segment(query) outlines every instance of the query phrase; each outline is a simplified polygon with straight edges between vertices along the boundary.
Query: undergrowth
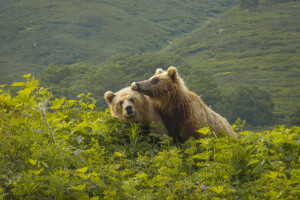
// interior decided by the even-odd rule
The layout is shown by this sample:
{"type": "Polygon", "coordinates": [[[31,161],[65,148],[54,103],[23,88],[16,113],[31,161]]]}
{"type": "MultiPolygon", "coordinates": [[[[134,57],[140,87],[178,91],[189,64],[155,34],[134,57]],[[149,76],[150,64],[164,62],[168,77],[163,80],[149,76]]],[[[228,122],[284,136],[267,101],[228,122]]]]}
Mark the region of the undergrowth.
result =
{"type": "MultiPolygon", "coordinates": [[[[125,124],[111,117],[108,111],[104,112],[95,108],[95,101],[87,95],[79,95],[78,100],[53,99],[52,94],[45,89],[38,86],[38,81],[26,74],[27,82],[17,82],[12,85],[20,88],[17,95],[12,97],[2,84],[0,92],[0,199],[156,199],[296,199],[300,197],[300,127],[288,128],[284,126],[277,126],[270,130],[257,133],[246,131],[238,132],[238,140],[226,137],[219,138],[207,137],[196,140],[192,138],[184,143],[174,143],[171,138],[159,136],[150,130],[148,134],[144,134],[139,124],[125,124]]],[[[199,134],[212,134],[208,128],[199,129],[199,134]]],[[[236,123],[233,128],[242,127],[243,123],[236,123]]]]}

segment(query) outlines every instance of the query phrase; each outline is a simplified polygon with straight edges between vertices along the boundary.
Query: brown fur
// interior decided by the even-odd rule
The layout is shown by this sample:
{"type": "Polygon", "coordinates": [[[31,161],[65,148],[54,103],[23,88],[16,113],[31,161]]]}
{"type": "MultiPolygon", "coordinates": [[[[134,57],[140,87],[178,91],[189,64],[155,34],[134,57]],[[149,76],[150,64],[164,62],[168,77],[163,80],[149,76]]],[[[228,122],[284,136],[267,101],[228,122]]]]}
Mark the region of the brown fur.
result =
{"type": "Polygon", "coordinates": [[[149,97],[131,89],[129,86],[115,93],[108,91],[105,93],[104,97],[110,108],[111,114],[113,116],[124,122],[137,122],[149,126],[151,122],[156,122],[156,131],[164,135],[168,135],[167,130],[164,125],[161,118],[155,105],[150,99],[149,97]]]}
{"type": "Polygon", "coordinates": [[[157,69],[154,76],[147,80],[132,84],[131,87],[134,90],[139,91],[147,95],[155,102],[159,109],[162,118],[170,136],[180,139],[181,138],[185,140],[191,137],[197,138],[201,135],[195,131],[204,126],[210,126],[213,131],[218,135],[223,133],[236,139],[236,135],[227,120],[205,105],[201,98],[191,91],[187,89],[183,81],[179,76],[175,67],[169,67],[167,71],[163,71],[162,69],[157,69]]]}

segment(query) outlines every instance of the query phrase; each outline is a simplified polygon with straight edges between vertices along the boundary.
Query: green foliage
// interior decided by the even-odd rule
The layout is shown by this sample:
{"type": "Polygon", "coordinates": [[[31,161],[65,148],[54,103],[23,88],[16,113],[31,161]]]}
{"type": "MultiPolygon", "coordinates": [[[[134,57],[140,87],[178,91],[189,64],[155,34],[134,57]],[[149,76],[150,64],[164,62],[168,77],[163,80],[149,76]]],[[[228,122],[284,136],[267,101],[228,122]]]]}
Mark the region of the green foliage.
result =
{"type": "Polygon", "coordinates": [[[256,8],[258,6],[259,0],[240,0],[238,1],[239,3],[240,8],[244,9],[251,8],[256,8]]]}
{"type": "Polygon", "coordinates": [[[240,118],[250,124],[256,126],[263,126],[272,123],[272,119],[273,115],[274,105],[272,101],[271,94],[266,91],[262,90],[257,87],[238,87],[232,96],[232,115],[233,119],[240,118]]]}
{"type": "Polygon", "coordinates": [[[299,104],[300,86],[299,43],[298,39],[300,36],[300,17],[299,13],[300,5],[299,1],[265,1],[260,1],[256,9],[240,9],[239,6],[234,7],[217,18],[209,20],[206,24],[196,29],[192,32],[174,41],[165,51],[174,54],[179,55],[193,67],[191,73],[199,75],[204,71],[207,74],[211,74],[218,85],[223,94],[229,96],[240,86],[245,86],[249,85],[256,86],[271,93],[275,107],[274,108],[275,122],[281,124],[285,124],[289,122],[289,116],[299,104]]]}
{"type": "MultiPolygon", "coordinates": [[[[91,93],[91,97],[97,99],[97,106],[106,107],[103,97],[105,90],[117,91],[132,82],[150,77],[157,67],[167,68],[170,64],[178,67],[181,74],[189,88],[202,96],[206,103],[218,112],[232,121],[236,119],[232,112],[232,106],[230,100],[238,87],[250,85],[257,86],[271,93],[274,104],[273,124],[296,124],[292,114],[299,105],[299,44],[298,40],[300,31],[299,20],[300,1],[272,0],[261,0],[255,9],[240,9],[238,5],[230,7],[238,1],[205,0],[197,1],[150,1],[141,2],[116,0],[110,1],[67,1],[58,3],[54,0],[36,3],[31,0],[21,0],[19,1],[7,1],[0,7],[2,20],[0,34],[0,38],[2,46],[0,56],[0,82],[4,83],[20,79],[22,73],[37,73],[43,71],[40,77],[41,84],[50,89],[55,97],[66,97],[73,100],[79,93],[91,93]],[[148,52],[164,49],[155,53],[148,52]],[[224,13],[229,7],[232,8],[224,13]]],[[[257,5],[257,0],[242,0],[239,4],[252,5],[257,5]]],[[[11,93],[14,94],[15,90],[11,88],[11,93]]]]}
{"type": "Polygon", "coordinates": [[[297,108],[296,108],[294,112],[290,115],[290,124],[300,126],[300,107],[299,107],[297,108]]]}
{"type": "MultiPolygon", "coordinates": [[[[261,1],[255,10],[240,10],[238,6],[234,7],[219,18],[213,19],[192,32],[176,40],[161,52],[149,53],[132,56],[128,55],[120,55],[112,57],[106,62],[96,65],[81,64],[63,65],[51,65],[44,71],[40,77],[42,85],[51,89],[55,97],[65,96],[70,99],[75,98],[77,94],[91,92],[91,96],[97,100],[97,105],[105,109],[106,105],[102,96],[106,90],[116,91],[128,85],[132,82],[149,78],[158,67],[166,68],[171,65],[178,67],[180,74],[184,79],[188,87],[202,97],[207,105],[227,118],[232,122],[238,117],[237,112],[233,112],[234,107],[239,105],[233,105],[231,101],[235,96],[235,91],[241,86],[256,86],[272,95],[272,101],[274,105],[274,112],[268,116],[273,115],[272,124],[294,124],[291,114],[295,112],[295,108],[299,106],[299,91],[300,91],[298,54],[299,44],[297,40],[299,33],[299,2],[282,2],[278,3],[267,1],[261,1]],[[220,33],[216,33],[220,29],[225,29],[220,33]]],[[[269,120],[262,122],[252,122],[248,120],[247,124],[267,124],[269,120]]]]}
{"type": "Polygon", "coordinates": [[[29,72],[36,75],[51,64],[58,65],[68,65],[76,63],[90,63],[97,64],[102,62],[113,55],[126,53],[130,55],[160,50],[170,44],[175,38],[188,32],[197,27],[210,17],[214,17],[226,10],[235,3],[235,0],[188,0],[184,1],[178,0],[159,1],[147,0],[138,1],[134,0],[109,0],[63,1],[49,0],[45,1],[25,0],[3,0],[0,7],[0,41],[1,45],[0,54],[0,84],[22,80],[22,75],[29,72]]]}
{"type": "Polygon", "coordinates": [[[40,75],[41,85],[50,88],[56,98],[64,96],[70,99],[74,98],[80,93],[91,93],[91,96],[97,100],[97,105],[106,109],[107,105],[103,97],[104,93],[109,90],[112,91],[117,91],[125,87],[130,86],[132,82],[147,79],[152,76],[157,68],[166,68],[167,66],[176,65],[180,69],[180,73],[187,74],[192,67],[183,61],[180,57],[172,55],[166,55],[162,53],[149,53],[134,56],[126,55],[118,55],[110,58],[107,62],[97,65],[78,64],[58,66],[51,65],[40,75]]]}
{"type": "MultiPolygon", "coordinates": [[[[199,133],[207,135],[207,137],[196,140],[192,138],[182,144],[172,142],[166,137],[158,137],[150,131],[150,135],[143,135],[142,130],[138,124],[124,124],[110,117],[109,112],[95,109],[95,100],[88,95],[79,95],[77,100],[68,100],[64,98],[54,98],[46,89],[38,87],[38,81],[26,74],[27,82],[15,82],[13,87],[21,87],[16,96],[11,96],[9,91],[2,85],[0,92],[0,143],[1,147],[0,156],[0,199],[148,199],[294,199],[300,198],[300,127],[287,128],[283,126],[278,126],[269,131],[255,133],[247,131],[238,133],[238,140],[226,137],[216,138],[209,128],[200,129],[199,133]],[[55,143],[51,135],[51,130],[54,134],[55,143]]],[[[239,120],[234,127],[242,129],[244,123],[239,120]]]]}
{"type": "Polygon", "coordinates": [[[120,55],[113,57],[107,62],[100,65],[88,65],[78,64],[62,66],[56,66],[50,65],[41,75],[41,82],[43,86],[49,86],[55,97],[61,97],[65,96],[70,99],[75,98],[77,93],[84,92],[86,93],[91,92],[91,96],[97,100],[97,106],[104,108],[108,107],[103,97],[104,93],[109,90],[113,91],[117,91],[123,87],[128,86],[134,81],[138,81],[147,79],[153,75],[156,69],[160,67],[166,69],[166,67],[175,64],[180,72],[180,76],[184,79],[189,89],[201,96],[206,104],[233,122],[239,117],[247,121],[247,125],[258,126],[268,125],[272,123],[273,111],[274,107],[271,96],[267,91],[261,90],[255,87],[247,87],[237,88],[230,96],[224,95],[216,83],[214,79],[210,74],[203,72],[198,69],[193,74],[194,69],[182,59],[176,56],[170,56],[163,53],[150,53],[146,54],[132,56],[126,55],[120,55]]]}
{"type": "Polygon", "coordinates": [[[227,118],[231,118],[231,114],[232,106],[230,102],[230,98],[224,95],[211,75],[206,74],[208,73],[200,72],[200,76],[199,77],[198,73],[192,74],[187,75],[189,81],[187,84],[189,89],[197,94],[202,98],[206,105],[210,106],[215,111],[221,114],[227,118]]]}

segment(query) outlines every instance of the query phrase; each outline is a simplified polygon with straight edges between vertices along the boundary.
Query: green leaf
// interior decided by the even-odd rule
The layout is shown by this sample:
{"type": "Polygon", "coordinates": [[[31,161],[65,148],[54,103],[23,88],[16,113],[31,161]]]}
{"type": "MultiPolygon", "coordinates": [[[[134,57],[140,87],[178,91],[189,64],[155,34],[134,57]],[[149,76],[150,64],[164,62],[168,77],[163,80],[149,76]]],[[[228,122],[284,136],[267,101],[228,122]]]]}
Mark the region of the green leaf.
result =
{"type": "Polygon", "coordinates": [[[255,146],[253,145],[249,145],[245,150],[245,152],[251,148],[255,146]]]}
{"type": "Polygon", "coordinates": [[[89,104],[88,106],[92,111],[95,107],[95,105],[93,104],[89,104]]]}
{"type": "Polygon", "coordinates": [[[76,171],[81,173],[85,173],[88,169],[88,167],[84,167],[84,168],[77,169],[76,171]]]}
{"type": "Polygon", "coordinates": [[[264,195],[271,197],[271,199],[277,199],[278,195],[278,193],[272,190],[268,192],[264,195]]]}
{"type": "Polygon", "coordinates": [[[33,165],[33,166],[36,165],[37,161],[32,159],[29,159],[29,163],[33,165]]]}
{"type": "Polygon", "coordinates": [[[144,179],[145,177],[145,179],[149,176],[147,174],[143,173],[140,173],[136,174],[136,177],[139,179],[144,179]]]}
{"type": "Polygon", "coordinates": [[[256,160],[253,160],[247,164],[247,166],[255,164],[260,161],[258,159],[254,159],[256,160]]]}
{"type": "Polygon", "coordinates": [[[124,153],[118,152],[114,152],[114,156],[117,157],[121,157],[119,158],[124,157],[125,157],[124,153]]]}
{"type": "Polygon", "coordinates": [[[33,173],[38,176],[43,170],[43,168],[42,168],[38,170],[34,170],[33,173]]]}
{"type": "Polygon", "coordinates": [[[66,103],[69,107],[72,107],[76,102],[76,100],[67,100],[66,103]]]}
{"type": "Polygon", "coordinates": [[[211,155],[207,152],[202,153],[196,154],[195,155],[190,158],[197,159],[208,160],[210,156],[211,155]]]}
{"type": "Polygon", "coordinates": [[[226,144],[222,142],[217,142],[215,145],[216,148],[219,149],[224,149],[231,148],[231,145],[226,144]]]}
{"type": "Polygon", "coordinates": [[[76,176],[78,176],[83,179],[88,179],[89,178],[91,174],[86,174],[88,175],[81,173],[76,173],[76,176]]]}
{"type": "Polygon", "coordinates": [[[206,135],[209,133],[210,133],[211,129],[209,127],[206,127],[202,128],[196,131],[201,134],[206,135]]]}
{"type": "Polygon", "coordinates": [[[46,165],[48,164],[43,161],[41,162],[44,167],[47,168],[50,166],[46,165]]]}
{"type": "Polygon", "coordinates": [[[29,73],[27,74],[26,75],[25,73],[24,78],[28,78],[32,75],[29,73]]]}
{"type": "Polygon", "coordinates": [[[55,110],[56,109],[60,109],[62,104],[64,103],[65,99],[66,98],[57,99],[57,98],[53,101],[52,102],[52,106],[49,108],[55,110]]]}
{"type": "Polygon", "coordinates": [[[75,186],[69,189],[71,189],[79,191],[84,190],[86,186],[86,184],[82,184],[82,185],[75,186]]]}
{"type": "Polygon", "coordinates": [[[95,197],[90,198],[90,200],[99,200],[99,196],[95,196],[95,197]]]}
{"type": "Polygon", "coordinates": [[[217,193],[217,194],[221,194],[223,192],[224,188],[223,186],[212,186],[211,189],[213,191],[217,193]]]}

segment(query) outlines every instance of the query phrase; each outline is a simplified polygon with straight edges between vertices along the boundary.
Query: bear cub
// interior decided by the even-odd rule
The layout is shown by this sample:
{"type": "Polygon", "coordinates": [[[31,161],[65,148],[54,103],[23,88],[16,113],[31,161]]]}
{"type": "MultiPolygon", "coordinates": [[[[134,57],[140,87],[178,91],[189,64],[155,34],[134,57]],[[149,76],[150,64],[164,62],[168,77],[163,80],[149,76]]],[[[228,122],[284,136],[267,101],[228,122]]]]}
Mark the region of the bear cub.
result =
{"type": "Polygon", "coordinates": [[[131,89],[129,86],[115,93],[111,91],[107,91],[104,95],[106,101],[110,108],[111,114],[113,116],[124,122],[137,122],[142,124],[148,126],[154,121],[156,126],[155,131],[163,135],[168,135],[167,130],[164,125],[156,107],[154,103],[150,99],[149,97],[131,89]]]}

